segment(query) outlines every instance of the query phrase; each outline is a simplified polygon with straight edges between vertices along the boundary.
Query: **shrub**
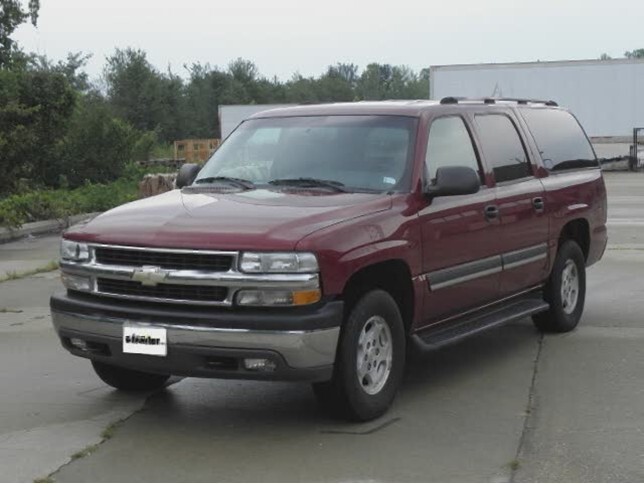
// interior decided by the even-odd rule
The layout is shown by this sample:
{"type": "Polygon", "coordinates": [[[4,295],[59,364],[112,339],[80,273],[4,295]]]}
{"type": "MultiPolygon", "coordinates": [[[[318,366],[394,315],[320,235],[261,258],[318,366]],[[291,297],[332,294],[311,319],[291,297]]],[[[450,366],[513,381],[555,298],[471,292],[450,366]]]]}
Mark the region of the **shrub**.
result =
{"type": "Polygon", "coordinates": [[[127,123],[112,116],[109,110],[102,101],[89,96],[80,102],[72,118],[70,128],[62,144],[61,152],[60,173],[64,173],[66,182],[71,187],[77,187],[87,182],[96,183],[105,183],[113,181],[122,175],[126,164],[131,160],[137,136],[135,130],[127,123]]]}
{"type": "Polygon", "coordinates": [[[105,184],[87,184],[72,190],[63,189],[49,190],[38,190],[10,196],[0,201],[0,226],[17,228],[26,223],[40,220],[53,219],[61,219],[75,214],[104,211],[114,207],[138,199],[138,184],[145,174],[151,171],[158,172],[168,171],[168,168],[142,168],[129,163],[125,168],[123,177],[111,183],[105,184]]]}
{"type": "MultiPolygon", "coordinates": [[[[52,184],[52,173],[60,173],[57,152],[60,140],[66,131],[76,98],[73,90],[64,76],[56,72],[27,70],[16,71],[0,70],[0,174],[0,194],[12,192],[20,178],[27,178],[34,184],[52,184]]],[[[54,176],[53,183],[57,181],[54,176]]]]}
{"type": "Polygon", "coordinates": [[[141,134],[136,141],[134,145],[133,150],[132,156],[135,161],[148,161],[150,158],[155,147],[158,143],[158,136],[156,131],[148,131],[141,134]]]}

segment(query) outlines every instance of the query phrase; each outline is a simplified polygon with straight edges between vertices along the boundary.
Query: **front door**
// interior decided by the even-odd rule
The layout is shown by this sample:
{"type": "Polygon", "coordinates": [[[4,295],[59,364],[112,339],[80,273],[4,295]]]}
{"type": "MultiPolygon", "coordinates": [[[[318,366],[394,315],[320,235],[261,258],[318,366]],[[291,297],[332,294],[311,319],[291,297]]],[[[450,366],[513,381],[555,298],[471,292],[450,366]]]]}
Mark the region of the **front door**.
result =
{"type": "MultiPolygon", "coordinates": [[[[499,218],[486,216],[486,210],[495,204],[495,189],[482,184],[480,192],[472,195],[437,197],[426,203],[419,213],[422,232],[424,276],[427,284],[424,300],[424,325],[439,321],[469,308],[473,308],[492,301],[498,297],[498,286],[502,264],[498,249],[500,234],[499,218]]],[[[484,172],[472,139],[471,132],[465,117],[455,115],[436,118],[430,124],[425,162],[428,181],[435,178],[436,170],[443,166],[468,166],[479,172],[482,181],[484,172]]]]}

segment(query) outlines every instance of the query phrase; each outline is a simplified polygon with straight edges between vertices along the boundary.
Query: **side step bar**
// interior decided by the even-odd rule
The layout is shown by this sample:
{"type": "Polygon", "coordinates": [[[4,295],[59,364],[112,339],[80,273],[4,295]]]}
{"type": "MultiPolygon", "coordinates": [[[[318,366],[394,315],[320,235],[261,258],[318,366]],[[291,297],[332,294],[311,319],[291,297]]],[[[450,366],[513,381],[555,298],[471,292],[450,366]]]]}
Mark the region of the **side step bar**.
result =
{"type": "Polygon", "coordinates": [[[524,318],[549,309],[549,304],[542,299],[539,294],[532,294],[498,305],[478,311],[448,322],[422,329],[411,336],[412,342],[422,350],[433,350],[494,327],[524,318]]]}

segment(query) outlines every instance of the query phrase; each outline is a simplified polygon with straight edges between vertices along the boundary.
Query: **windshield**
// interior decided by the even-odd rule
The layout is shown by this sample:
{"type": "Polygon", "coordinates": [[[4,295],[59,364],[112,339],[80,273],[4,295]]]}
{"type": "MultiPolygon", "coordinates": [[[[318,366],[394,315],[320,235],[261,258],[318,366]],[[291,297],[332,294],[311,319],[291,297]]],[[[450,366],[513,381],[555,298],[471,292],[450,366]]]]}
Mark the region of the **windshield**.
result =
{"type": "Polygon", "coordinates": [[[282,187],[287,185],[327,188],[342,187],[343,191],[359,190],[376,191],[408,190],[415,119],[401,116],[312,116],[306,117],[271,118],[250,120],[241,124],[216,151],[200,172],[195,184],[215,182],[224,178],[233,178],[250,182],[256,186],[282,187]]]}

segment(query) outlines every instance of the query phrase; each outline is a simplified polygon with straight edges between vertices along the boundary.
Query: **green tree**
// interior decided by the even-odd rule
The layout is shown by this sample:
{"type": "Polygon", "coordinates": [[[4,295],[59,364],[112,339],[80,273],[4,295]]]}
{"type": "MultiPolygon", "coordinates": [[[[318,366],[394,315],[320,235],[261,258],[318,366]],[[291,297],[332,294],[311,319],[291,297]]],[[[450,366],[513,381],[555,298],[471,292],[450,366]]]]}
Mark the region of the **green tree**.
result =
{"type": "Polygon", "coordinates": [[[333,75],[339,77],[343,79],[354,89],[357,83],[358,79],[358,73],[359,69],[358,66],[352,63],[349,64],[345,63],[338,63],[334,66],[329,66],[327,71],[327,75],[333,75]]]}
{"type": "Polygon", "coordinates": [[[45,185],[55,185],[59,175],[58,156],[59,143],[67,131],[68,122],[74,108],[76,96],[65,76],[59,73],[32,69],[0,70],[0,171],[3,175],[0,179],[0,193],[14,189],[22,178],[31,180],[34,184],[45,185]]]}
{"type": "Polygon", "coordinates": [[[258,78],[258,70],[256,66],[253,62],[239,58],[229,63],[228,72],[232,75],[233,79],[246,86],[251,84],[258,78]]]}
{"type": "Polygon", "coordinates": [[[127,162],[131,161],[134,147],[138,137],[134,129],[125,121],[112,116],[111,112],[104,99],[92,94],[82,97],[71,119],[68,131],[62,142],[60,153],[59,172],[63,178],[64,183],[72,187],[76,187],[86,182],[101,183],[111,182],[122,175],[127,162]]]}
{"type": "Polygon", "coordinates": [[[644,48],[639,48],[641,49],[635,49],[631,51],[626,51],[624,54],[625,57],[631,59],[637,59],[644,58],[644,48]]]}
{"type": "Polygon", "coordinates": [[[357,83],[357,93],[359,98],[365,100],[381,100],[386,99],[390,84],[392,79],[392,66],[388,64],[383,65],[376,63],[370,63],[362,73],[357,83]]]}
{"type": "Polygon", "coordinates": [[[185,126],[187,137],[206,138],[219,136],[219,129],[218,108],[220,104],[238,104],[252,102],[241,80],[235,80],[232,74],[206,64],[194,64],[187,68],[190,77],[186,87],[186,107],[188,114],[185,126]]]}
{"type": "Polygon", "coordinates": [[[54,62],[45,56],[31,56],[28,61],[35,69],[63,74],[67,79],[70,84],[76,91],[83,92],[90,90],[91,86],[87,73],[82,69],[86,66],[87,62],[92,56],[91,54],[83,54],[81,51],[76,53],[69,53],[64,61],[60,59],[58,62],[54,62]]]}
{"type": "Polygon", "coordinates": [[[0,0],[0,68],[6,67],[10,65],[15,55],[19,52],[11,36],[17,27],[29,19],[34,26],[37,24],[38,14],[40,4],[39,0],[29,0],[27,9],[23,8],[20,0],[0,0]]]}
{"type": "Polygon", "coordinates": [[[286,96],[286,89],[284,84],[275,79],[270,80],[260,76],[257,68],[252,62],[241,59],[237,59],[229,64],[226,70],[197,63],[190,66],[185,66],[189,74],[189,80],[185,87],[185,109],[188,114],[184,126],[187,137],[219,137],[219,128],[218,109],[220,104],[257,104],[281,102],[285,102],[286,96]]]}
{"type": "Polygon", "coordinates": [[[319,78],[316,83],[317,98],[321,101],[326,102],[349,101],[353,101],[355,97],[354,89],[356,80],[357,68],[355,65],[345,65],[339,64],[335,66],[329,66],[326,73],[319,78]],[[356,70],[351,70],[354,66],[356,70]]]}
{"type": "Polygon", "coordinates": [[[297,72],[285,85],[285,100],[289,103],[309,103],[320,102],[317,90],[316,81],[313,77],[306,78],[297,72]]]}
{"type": "Polygon", "coordinates": [[[429,69],[423,69],[420,74],[417,74],[409,68],[405,66],[392,66],[388,64],[382,64],[372,63],[367,66],[358,79],[356,87],[356,92],[359,99],[370,100],[397,99],[427,99],[429,92],[429,69]]]}
{"type": "Polygon", "coordinates": [[[183,80],[171,72],[163,74],[156,70],[148,61],[144,51],[127,48],[122,50],[117,48],[115,53],[107,59],[107,64],[104,70],[108,99],[115,113],[127,121],[140,131],[158,131],[162,140],[169,141],[183,137],[185,113],[183,80]]]}

